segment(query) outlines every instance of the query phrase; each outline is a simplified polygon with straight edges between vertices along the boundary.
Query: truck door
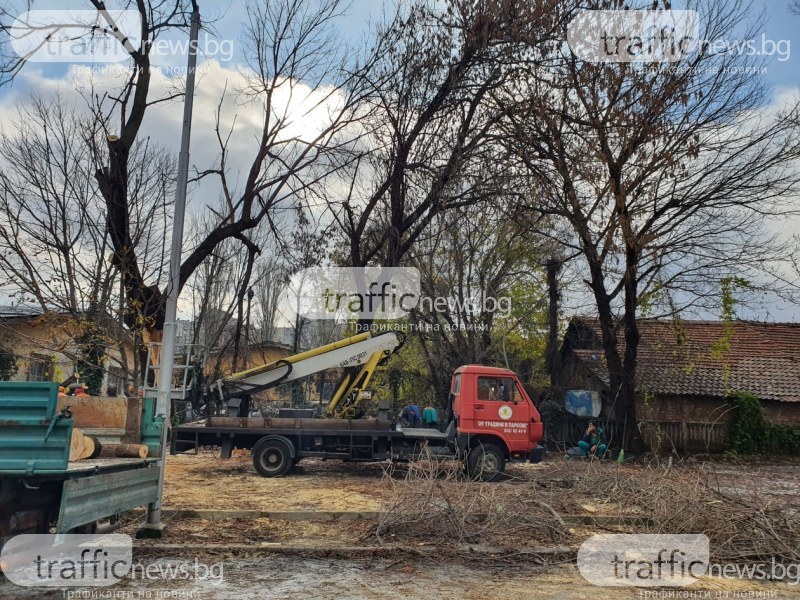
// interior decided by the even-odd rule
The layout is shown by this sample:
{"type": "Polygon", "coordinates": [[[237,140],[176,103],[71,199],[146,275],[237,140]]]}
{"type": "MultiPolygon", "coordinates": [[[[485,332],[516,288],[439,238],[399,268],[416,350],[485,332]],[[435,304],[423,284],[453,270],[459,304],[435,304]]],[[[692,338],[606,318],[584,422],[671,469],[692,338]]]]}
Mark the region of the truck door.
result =
{"type": "Polygon", "coordinates": [[[461,391],[462,373],[456,373],[452,379],[449,403],[448,407],[449,411],[447,418],[448,418],[448,423],[454,417],[457,423],[462,414],[461,399],[461,391]]]}
{"type": "Polygon", "coordinates": [[[484,429],[503,434],[512,452],[528,449],[528,429],[530,422],[530,406],[518,389],[514,377],[478,375],[475,405],[475,425],[477,430],[484,429]]]}

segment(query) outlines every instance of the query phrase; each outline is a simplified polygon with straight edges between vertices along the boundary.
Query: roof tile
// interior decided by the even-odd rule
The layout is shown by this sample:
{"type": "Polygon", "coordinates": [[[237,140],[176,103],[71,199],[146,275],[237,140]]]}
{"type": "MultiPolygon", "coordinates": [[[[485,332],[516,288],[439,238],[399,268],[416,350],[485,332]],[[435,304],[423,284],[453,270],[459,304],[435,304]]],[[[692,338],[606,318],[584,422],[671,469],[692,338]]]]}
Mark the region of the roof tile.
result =
{"type": "MultiPolygon", "coordinates": [[[[676,395],[724,396],[733,391],[747,391],[763,399],[800,403],[800,324],[770,323],[743,321],[728,322],[677,320],[641,320],[639,324],[640,336],[637,365],[637,387],[654,393],[676,395]]],[[[599,322],[596,318],[575,318],[570,325],[573,336],[579,329],[585,341],[582,348],[569,350],[593,373],[607,384],[609,379],[602,350],[599,322]]]]}

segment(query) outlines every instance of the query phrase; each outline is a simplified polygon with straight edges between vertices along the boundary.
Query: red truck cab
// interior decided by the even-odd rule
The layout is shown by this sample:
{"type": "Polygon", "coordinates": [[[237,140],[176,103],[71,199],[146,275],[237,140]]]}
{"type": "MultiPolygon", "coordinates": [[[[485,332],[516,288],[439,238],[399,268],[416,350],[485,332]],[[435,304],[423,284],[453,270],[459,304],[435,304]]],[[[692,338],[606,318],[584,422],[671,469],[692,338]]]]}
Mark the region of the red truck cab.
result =
{"type": "Polygon", "coordinates": [[[540,445],[543,435],[543,423],[537,410],[515,373],[507,369],[478,365],[466,365],[456,369],[451,382],[451,397],[456,426],[458,449],[466,454],[468,470],[503,472],[506,461],[530,460],[537,463],[543,456],[543,449],[540,445]]]}

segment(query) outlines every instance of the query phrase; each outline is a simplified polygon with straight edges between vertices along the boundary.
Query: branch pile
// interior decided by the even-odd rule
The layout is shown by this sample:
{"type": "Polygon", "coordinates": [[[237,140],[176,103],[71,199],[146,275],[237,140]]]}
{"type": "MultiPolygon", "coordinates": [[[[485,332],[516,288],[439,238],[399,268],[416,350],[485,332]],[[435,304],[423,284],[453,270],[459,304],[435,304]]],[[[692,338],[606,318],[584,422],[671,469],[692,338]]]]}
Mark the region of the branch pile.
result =
{"type": "Polygon", "coordinates": [[[459,463],[429,458],[404,465],[405,473],[399,473],[395,467],[388,467],[384,473],[384,483],[391,491],[377,524],[367,535],[376,537],[380,543],[432,543],[442,546],[479,543],[499,548],[520,548],[519,540],[525,540],[525,545],[550,545],[565,541],[568,536],[568,528],[560,516],[548,503],[532,494],[531,486],[513,485],[511,481],[503,483],[486,483],[473,481],[466,478],[459,463]]]}
{"type": "Polygon", "coordinates": [[[800,500],[797,495],[770,494],[770,481],[756,482],[752,470],[742,469],[740,477],[723,478],[716,469],[707,465],[682,465],[675,469],[671,464],[642,467],[589,464],[584,473],[577,479],[573,490],[576,496],[592,497],[597,503],[610,502],[643,518],[641,524],[636,526],[636,533],[705,534],[710,538],[711,559],[717,562],[768,561],[800,562],[800,500]]]}

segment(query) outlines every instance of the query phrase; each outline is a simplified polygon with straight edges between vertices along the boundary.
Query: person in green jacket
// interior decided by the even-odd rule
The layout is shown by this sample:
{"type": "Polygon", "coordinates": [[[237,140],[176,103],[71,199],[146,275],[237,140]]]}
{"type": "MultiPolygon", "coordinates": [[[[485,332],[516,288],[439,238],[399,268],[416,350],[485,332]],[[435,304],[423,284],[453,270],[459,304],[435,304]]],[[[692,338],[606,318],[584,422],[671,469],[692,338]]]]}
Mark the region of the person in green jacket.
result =
{"type": "Polygon", "coordinates": [[[598,428],[594,422],[589,421],[586,432],[577,445],[584,452],[586,456],[595,456],[603,458],[607,449],[607,444],[603,428],[598,428]]]}

